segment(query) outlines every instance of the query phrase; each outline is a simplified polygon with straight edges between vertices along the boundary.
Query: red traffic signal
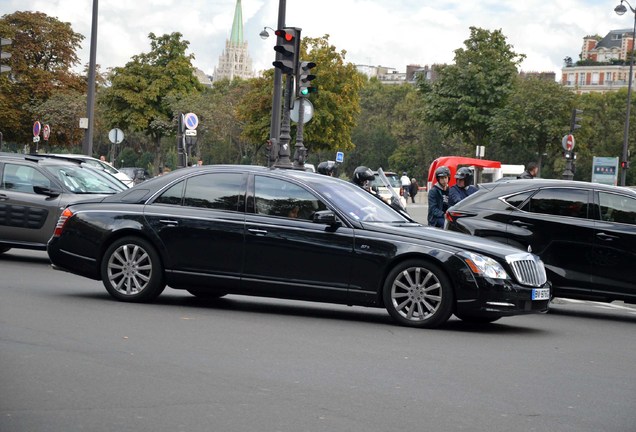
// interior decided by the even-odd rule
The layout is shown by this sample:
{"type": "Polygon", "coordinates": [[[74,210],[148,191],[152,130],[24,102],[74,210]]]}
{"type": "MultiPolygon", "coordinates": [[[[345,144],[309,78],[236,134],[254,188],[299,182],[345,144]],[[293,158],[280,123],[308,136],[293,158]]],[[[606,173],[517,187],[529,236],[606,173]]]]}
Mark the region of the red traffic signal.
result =
{"type": "Polygon", "coordinates": [[[278,38],[278,42],[274,49],[277,53],[276,60],[273,65],[284,73],[289,74],[296,74],[298,59],[298,54],[300,47],[300,33],[301,29],[295,28],[285,28],[276,30],[275,33],[278,38]]]}

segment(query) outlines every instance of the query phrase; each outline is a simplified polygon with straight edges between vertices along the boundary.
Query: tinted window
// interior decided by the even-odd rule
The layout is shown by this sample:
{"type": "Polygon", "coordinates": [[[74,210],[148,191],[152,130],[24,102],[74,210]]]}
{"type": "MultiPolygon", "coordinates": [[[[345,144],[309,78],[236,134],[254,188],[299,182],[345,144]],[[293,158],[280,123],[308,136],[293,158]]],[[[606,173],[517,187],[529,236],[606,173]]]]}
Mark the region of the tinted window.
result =
{"type": "Polygon", "coordinates": [[[262,176],[255,176],[255,205],[256,213],[261,214],[276,216],[311,220],[315,212],[319,210],[325,210],[326,206],[321,201],[308,191],[301,187],[288,181],[262,176]]]}
{"type": "Polygon", "coordinates": [[[174,185],[169,188],[156,199],[154,203],[157,204],[181,205],[183,196],[183,192],[185,181],[182,181],[174,185]]]}
{"type": "Polygon", "coordinates": [[[520,208],[523,203],[527,200],[532,193],[534,191],[527,191],[529,192],[525,192],[515,195],[514,195],[505,199],[506,202],[515,207],[520,208]]]}
{"type": "Polygon", "coordinates": [[[599,198],[601,213],[601,220],[636,225],[636,200],[632,198],[616,194],[601,192],[599,194],[599,198]]]}
{"type": "Polygon", "coordinates": [[[29,193],[34,193],[33,186],[50,187],[50,181],[41,173],[32,167],[28,166],[9,163],[5,165],[2,178],[1,187],[3,189],[29,193]]]}
{"type": "Polygon", "coordinates": [[[588,218],[588,191],[569,188],[548,188],[541,190],[531,197],[530,201],[525,204],[521,209],[529,212],[545,214],[583,218],[588,218]]]}
{"type": "Polygon", "coordinates": [[[183,205],[187,206],[208,208],[222,210],[239,211],[243,211],[244,207],[244,175],[240,173],[214,173],[195,176],[186,180],[186,188],[184,196],[183,205]]]}

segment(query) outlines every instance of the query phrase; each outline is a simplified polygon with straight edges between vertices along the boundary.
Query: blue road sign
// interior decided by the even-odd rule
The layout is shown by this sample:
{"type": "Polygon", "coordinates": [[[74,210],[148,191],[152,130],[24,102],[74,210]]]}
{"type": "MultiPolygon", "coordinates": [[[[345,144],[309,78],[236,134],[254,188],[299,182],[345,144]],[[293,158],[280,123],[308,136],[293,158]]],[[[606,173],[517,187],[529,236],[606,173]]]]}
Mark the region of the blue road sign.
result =
{"type": "Polygon", "coordinates": [[[344,153],[342,152],[337,152],[336,155],[336,162],[341,163],[344,161],[344,153]]]}
{"type": "Polygon", "coordinates": [[[192,130],[196,129],[199,121],[197,115],[193,113],[189,113],[185,115],[185,117],[184,121],[186,129],[192,130]]]}

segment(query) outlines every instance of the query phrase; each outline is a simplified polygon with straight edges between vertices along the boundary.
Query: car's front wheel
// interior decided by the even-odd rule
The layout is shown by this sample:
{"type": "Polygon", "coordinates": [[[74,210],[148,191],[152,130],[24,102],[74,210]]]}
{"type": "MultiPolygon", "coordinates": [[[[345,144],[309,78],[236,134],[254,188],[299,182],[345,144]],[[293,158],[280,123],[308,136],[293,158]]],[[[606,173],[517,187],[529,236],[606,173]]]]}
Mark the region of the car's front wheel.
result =
{"type": "Polygon", "coordinates": [[[135,237],[124,237],[114,242],[106,251],[102,260],[101,267],[102,280],[106,289],[112,296],[121,301],[132,302],[149,302],[155,299],[165,288],[165,284],[159,255],[151,244],[143,239],[135,237]]]}
{"type": "Polygon", "coordinates": [[[384,305],[391,316],[401,325],[420,328],[434,328],[446,322],[452,314],[454,299],[454,294],[450,281],[444,272],[435,264],[419,260],[410,260],[399,264],[390,272],[384,284],[383,293],[384,305]]]}

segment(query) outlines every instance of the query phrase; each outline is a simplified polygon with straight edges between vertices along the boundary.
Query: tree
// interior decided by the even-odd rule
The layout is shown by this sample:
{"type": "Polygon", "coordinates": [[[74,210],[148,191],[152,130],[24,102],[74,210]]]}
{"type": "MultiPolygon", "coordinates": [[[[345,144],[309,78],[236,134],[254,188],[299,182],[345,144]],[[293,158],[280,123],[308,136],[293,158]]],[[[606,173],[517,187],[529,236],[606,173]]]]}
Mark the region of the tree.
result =
{"type": "MultiPolygon", "coordinates": [[[[530,77],[524,79],[520,78],[516,80],[512,93],[503,107],[495,110],[490,129],[491,135],[491,144],[488,149],[490,158],[512,164],[525,164],[530,161],[535,161],[542,165],[544,156],[559,157],[562,150],[561,143],[562,138],[569,130],[570,115],[575,95],[557,82],[530,77]]],[[[546,173],[542,172],[542,176],[546,177],[546,173]]]]}
{"type": "Polygon", "coordinates": [[[86,85],[80,76],[72,72],[71,68],[80,62],[76,52],[84,38],[81,34],[73,32],[70,23],[62,22],[41,12],[18,12],[0,17],[0,35],[13,41],[10,49],[12,56],[8,62],[11,68],[11,74],[0,74],[0,123],[6,140],[30,141],[32,121],[39,120],[40,112],[29,111],[47,100],[54,92],[68,90],[83,91],[86,85]]]}
{"type": "Polygon", "coordinates": [[[438,78],[432,85],[424,84],[420,85],[426,102],[425,115],[429,121],[447,128],[449,132],[458,134],[472,146],[483,145],[488,142],[491,117],[496,109],[503,107],[513,87],[514,80],[518,73],[516,68],[526,56],[514,52],[512,46],[508,44],[501,30],[490,31],[470,26],[470,38],[464,42],[465,48],[460,48],[455,51],[455,64],[439,66],[438,78]]]}
{"type": "Polygon", "coordinates": [[[86,95],[75,90],[66,90],[53,93],[46,101],[29,108],[30,112],[37,112],[40,120],[42,124],[49,124],[51,127],[51,135],[48,144],[51,146],[59,146],[69,149],[73,143],[80,143],[84,135],[83,131],[79,128],[78,119],[86,114],[86,95]]]}
{"type": "Polygon", "coordinates": [[[163,164],[162,138],[166,136],[174,136],[176,132],[175,114],[172,110],[169,97],[184,98],[201,90],[201,86],[194,74],[194,69],[191,63],[194,54],[185,55],[190,42],[181,39],[183,34],[177,32],[157,37],[153,32],[148,35],[151,42],[151,51],[134,56],[124,67],[114,68],[110,78],[111,86],[104,90],[100,103],[105,104],[107,121],[111,126],[136,131],[142,131],[154,141],[155,165],[155,174],[163,164]]]}

